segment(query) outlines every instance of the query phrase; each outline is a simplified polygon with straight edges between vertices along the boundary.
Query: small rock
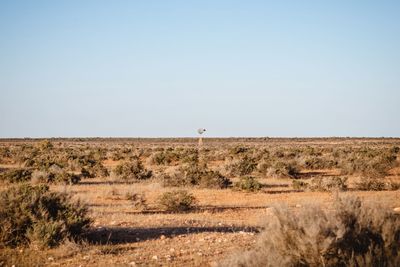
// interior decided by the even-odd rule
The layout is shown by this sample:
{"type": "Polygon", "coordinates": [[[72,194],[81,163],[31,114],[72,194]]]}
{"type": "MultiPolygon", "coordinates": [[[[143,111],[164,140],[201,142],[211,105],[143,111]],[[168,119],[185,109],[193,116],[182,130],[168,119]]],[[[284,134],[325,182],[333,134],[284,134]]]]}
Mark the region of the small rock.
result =
{"type": "Polygon", "coordinates": [[[83,257],[84,260],[88,260],[90,257],[91,256],[87,255],[83,257]]]}
{"type": "Polygon", "coordinates": [[[393,209],[395,212],[400,212],[400,207],[397,207],[393,209]]]}
{"type": "Polygon", "coordinates": [[[202,256],[203,254],[200,252],[197,253],[198,256],[202,256]]]}
{"type": "Polygon", "coordinates": [[[48,261],[54,261],[54,258],[52,257],[48,257],[48,261]]]}
{"type": "Polygon", "coordinates": [[[133,261],[128,264],[131,266],[136,266],[136,262],[133,261]]]}
{"type": "Polygon", "coordinates": [[[161,235],[160,238],[162,240],[164,240],[166,238],[165,235],[161,235]]]}
{"type": "Polygon", "coordinates": [[[302,205],[298,204],[296,204],[295,207],[298,208],[302,207],[302,205]]]}
{"type": "Polygon", "coordinates": [[[174,252],[176,250],[174,248],[170,248],[170,252],[174,252]]]}
{"type": "Polygon", "coordinates": [[[154,260],[158,260],[158,256],[155,255],[151,258],[154,260]]]}

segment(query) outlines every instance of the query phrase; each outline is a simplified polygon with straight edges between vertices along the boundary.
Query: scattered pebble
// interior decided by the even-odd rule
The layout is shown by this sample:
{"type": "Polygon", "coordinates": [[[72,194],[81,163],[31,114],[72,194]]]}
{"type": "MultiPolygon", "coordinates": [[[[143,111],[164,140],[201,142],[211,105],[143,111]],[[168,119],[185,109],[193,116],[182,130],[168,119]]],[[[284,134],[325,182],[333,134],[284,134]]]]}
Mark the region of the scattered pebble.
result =
{"type": "Polygon", "coordinates": [[[154,260],[158,260],[158,256],[155,255],[151,258],[154,260]]]}

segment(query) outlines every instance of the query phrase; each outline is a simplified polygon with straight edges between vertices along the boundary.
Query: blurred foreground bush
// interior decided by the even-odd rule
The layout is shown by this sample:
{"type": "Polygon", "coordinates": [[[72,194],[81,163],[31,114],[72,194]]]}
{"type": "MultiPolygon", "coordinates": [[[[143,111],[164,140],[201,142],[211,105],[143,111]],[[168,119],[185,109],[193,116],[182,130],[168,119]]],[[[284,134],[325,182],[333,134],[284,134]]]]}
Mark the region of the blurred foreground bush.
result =
{"type": "Polygon", "coordinates": [[[234,256],[221,263],[220,266],[400,266],[400,217],[389,209],[375,205],[363,203],[359,198],[350,197],[338,199],[335,204],[334,211],[328,211],[316,206],[305,207],[299,212],[294,212],[287,208],[274,208],[274,216],[266,221],[264,232],[260,235],[257,245],[252,251],[234,256]]]}
{"type": "Polygon", "coordinates": [[[68,194],[55,192],[50,192],[48,186],[43,185],[37,186],[33,186],[26,184],[21,184],[10,188],[0,193],[0,246],[13,247],[24,245],[30,245],[36,247],[51,247],[59,244],[66,239],[79,240],[84,232],[89,227],[91,220],[87,215],[87,208],[79,202],[74,202],[68,194]]]}

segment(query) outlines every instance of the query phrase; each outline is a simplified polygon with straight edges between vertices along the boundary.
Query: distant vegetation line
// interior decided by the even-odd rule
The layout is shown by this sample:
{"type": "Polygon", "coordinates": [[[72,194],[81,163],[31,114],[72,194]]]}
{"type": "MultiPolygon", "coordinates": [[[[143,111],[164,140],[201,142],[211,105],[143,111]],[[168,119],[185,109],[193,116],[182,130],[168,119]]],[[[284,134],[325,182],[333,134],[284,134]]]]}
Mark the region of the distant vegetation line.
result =
{"type": "MultiPolygon", "coordinates": [[[[169,142],[180,143],[195,142],[199,137],[52,137],[48,138],[44,137],[33,138],[27,137],[25,138],[0,138],[0,142],[35,142],[43,140],[57,141],[62,142],[62,141],[71,142],[169,142]]],[[[393,141],[400,141],[400,137],[202,137],[208,142],[266,142],[264,141],[273,142],[298,142],[321,141],[371,141],[369,140],[376,141],[384,140],[393,141]]]]}

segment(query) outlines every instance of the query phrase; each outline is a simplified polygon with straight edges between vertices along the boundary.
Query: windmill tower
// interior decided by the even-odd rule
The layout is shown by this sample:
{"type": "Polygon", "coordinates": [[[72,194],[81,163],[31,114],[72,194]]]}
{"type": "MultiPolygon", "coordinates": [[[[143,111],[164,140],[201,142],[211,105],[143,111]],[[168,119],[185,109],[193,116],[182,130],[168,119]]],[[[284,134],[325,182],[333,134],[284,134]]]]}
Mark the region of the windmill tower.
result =
{"type": "Polygon", "coordinates": [[[205,130],[207,129],[201,128],[200,127],[197,131],[200,136],[199,137],[198,145],[200,148],[203,144],[202,134],[207,131],[205,130]]]}

